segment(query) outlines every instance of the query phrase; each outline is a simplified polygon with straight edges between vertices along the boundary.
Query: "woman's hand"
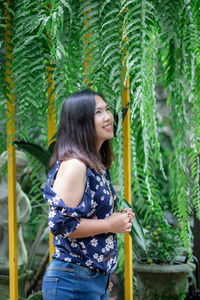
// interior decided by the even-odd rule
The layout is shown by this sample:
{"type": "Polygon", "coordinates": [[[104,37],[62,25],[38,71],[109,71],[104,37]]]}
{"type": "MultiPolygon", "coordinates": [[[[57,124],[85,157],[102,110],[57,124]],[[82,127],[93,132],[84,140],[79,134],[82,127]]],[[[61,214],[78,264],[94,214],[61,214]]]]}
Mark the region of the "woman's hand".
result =
{"type": "Polygon", "coordinates": [[[129,211],[127,212],[124,210],[123,212],[119,212],[113,213],[109,218],[108,216],[107,220],[109,224],[109,228],[110,228],[109,232],[116,233],[130,233],[134,216],[134,214],[133,213],[129,211]]]}
{"type": "Polygon", "coordinates": [[[131,208],[126,208],[121,210],[123,211],[121,212],[125,212],[129,215],[130,221],[131,222],[133,222],[135,215],[131,208]]]}

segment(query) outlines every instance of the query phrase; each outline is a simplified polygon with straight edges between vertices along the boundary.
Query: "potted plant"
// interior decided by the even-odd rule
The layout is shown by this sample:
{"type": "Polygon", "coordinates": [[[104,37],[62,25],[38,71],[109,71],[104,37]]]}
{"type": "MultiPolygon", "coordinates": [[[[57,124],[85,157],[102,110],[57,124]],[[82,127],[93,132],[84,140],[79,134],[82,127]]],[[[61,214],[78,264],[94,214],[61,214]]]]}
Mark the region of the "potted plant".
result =
{"type": "Polygon", "coordinates": [[[146,253],[143,251],[140,252],[140,256],[134,264],[134,272],[137,278],[138,298],[142,300],[146,299],[151,300],[180,300],[184,299],[187,291],[188,279],[188,274],[195,270],[195,265],[191,263],[183,246],[183,241],[180,235],[180,229],[175,217],[169,213],[153,215],[148,226],[144,230],[144,235],[146,243],[146,253]]]}

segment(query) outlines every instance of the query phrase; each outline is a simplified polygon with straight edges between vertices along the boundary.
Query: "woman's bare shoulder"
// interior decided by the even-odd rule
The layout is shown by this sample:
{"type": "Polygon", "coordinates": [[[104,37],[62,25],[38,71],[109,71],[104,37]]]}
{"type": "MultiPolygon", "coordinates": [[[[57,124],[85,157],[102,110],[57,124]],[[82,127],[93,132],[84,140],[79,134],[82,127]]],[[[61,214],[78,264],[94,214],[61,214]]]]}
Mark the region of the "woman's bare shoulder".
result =
{"type": "Polygon", "coordinates": [[[69,170],[71,170],[75,172],[79,171],[80,172],[85,172],[87,167],[86,167],[85,163],[80,160],[75,158],[70,158],[72,159],[65,160],[61,162],[61,164],[60,168],[66,171],[69,170]]]}
{"type": "Polygon", "coordinates": [[[86,176],[86,170],[87,168],[85,164],[81,161],[75,158],[73,158],[61,162],[60,168],[59,168],[58,172],[57,177],[61,177],[65,180],[69,179],[70,177],[70,181],[75,181],[77,182],[81,177],[84,181],[84,179],[86,176]]]}
{"type": "Polygon", "coordinates": [[[74,207],[78,206],[83,196],[86,182],[86,165],[82,162],[80,160],[76,159],[72,158],[74,159],[67,160],[62,162],[59,169],[53,186],[54,190],[63,200],[67,206],[74,207]]]}

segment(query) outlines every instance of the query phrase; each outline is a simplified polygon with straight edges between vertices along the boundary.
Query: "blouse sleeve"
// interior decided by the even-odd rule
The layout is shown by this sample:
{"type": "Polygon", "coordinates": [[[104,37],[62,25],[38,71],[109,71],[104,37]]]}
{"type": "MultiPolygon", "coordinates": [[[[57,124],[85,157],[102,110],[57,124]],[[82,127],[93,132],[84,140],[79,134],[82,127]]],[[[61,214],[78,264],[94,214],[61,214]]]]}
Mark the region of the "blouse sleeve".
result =
{"type": "Polygon", "coordinates": [[[90,169],[87,169],[87,175],[86,186],[84,194],[82,199],[78,207],[67,207],[64,202],[55,192],[52,188],[50,184],[47,183],[44,190],[44,197],[50,206],[49,208],[48,223],[49,230],[56,236],[66,237],[70,234],[77,229],[80,224],[80,218],[91,218],[95,213],[95,206],[94,197],[95,193],[93,190],[94,182],[95,178],[90,169]]]}

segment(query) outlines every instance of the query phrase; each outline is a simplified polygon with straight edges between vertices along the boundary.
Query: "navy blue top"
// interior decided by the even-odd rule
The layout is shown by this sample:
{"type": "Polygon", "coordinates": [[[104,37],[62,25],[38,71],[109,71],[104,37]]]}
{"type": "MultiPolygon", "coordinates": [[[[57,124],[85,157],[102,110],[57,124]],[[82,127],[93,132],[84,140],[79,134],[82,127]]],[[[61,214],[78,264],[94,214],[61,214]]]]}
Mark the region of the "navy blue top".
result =
{"type": "Polygon", "coordinates": [[[68,235],[74,231],[80,224],[80,218],[100,219],[104,219],[110,216],[113,212],[113,199],[116,206],[117,199],[116,194],[110,182],[109,172],[106,172],[106,182],[102,173],[97,173],[92,169],[88,167],[87,169],[86,188],[82,199],[78,207],[67,207],[61,198],[55,192],[52,187],[61,162],[57,162],[48,174],[48,178],[44,190],[44,197],[49,204],[50,204],[48,222],[48,226],[54,236],[55,253],[53,254],[53,258],[55,258],[80,265],[88,267],[92,269],[97,269],[111,274],[116,268],[118,252],[117,249],[117,238],[115,233],[105,233],[84,238],[69,238],[68,235]],[[112,197],[110,194],[112,191],[112,197]]]}

